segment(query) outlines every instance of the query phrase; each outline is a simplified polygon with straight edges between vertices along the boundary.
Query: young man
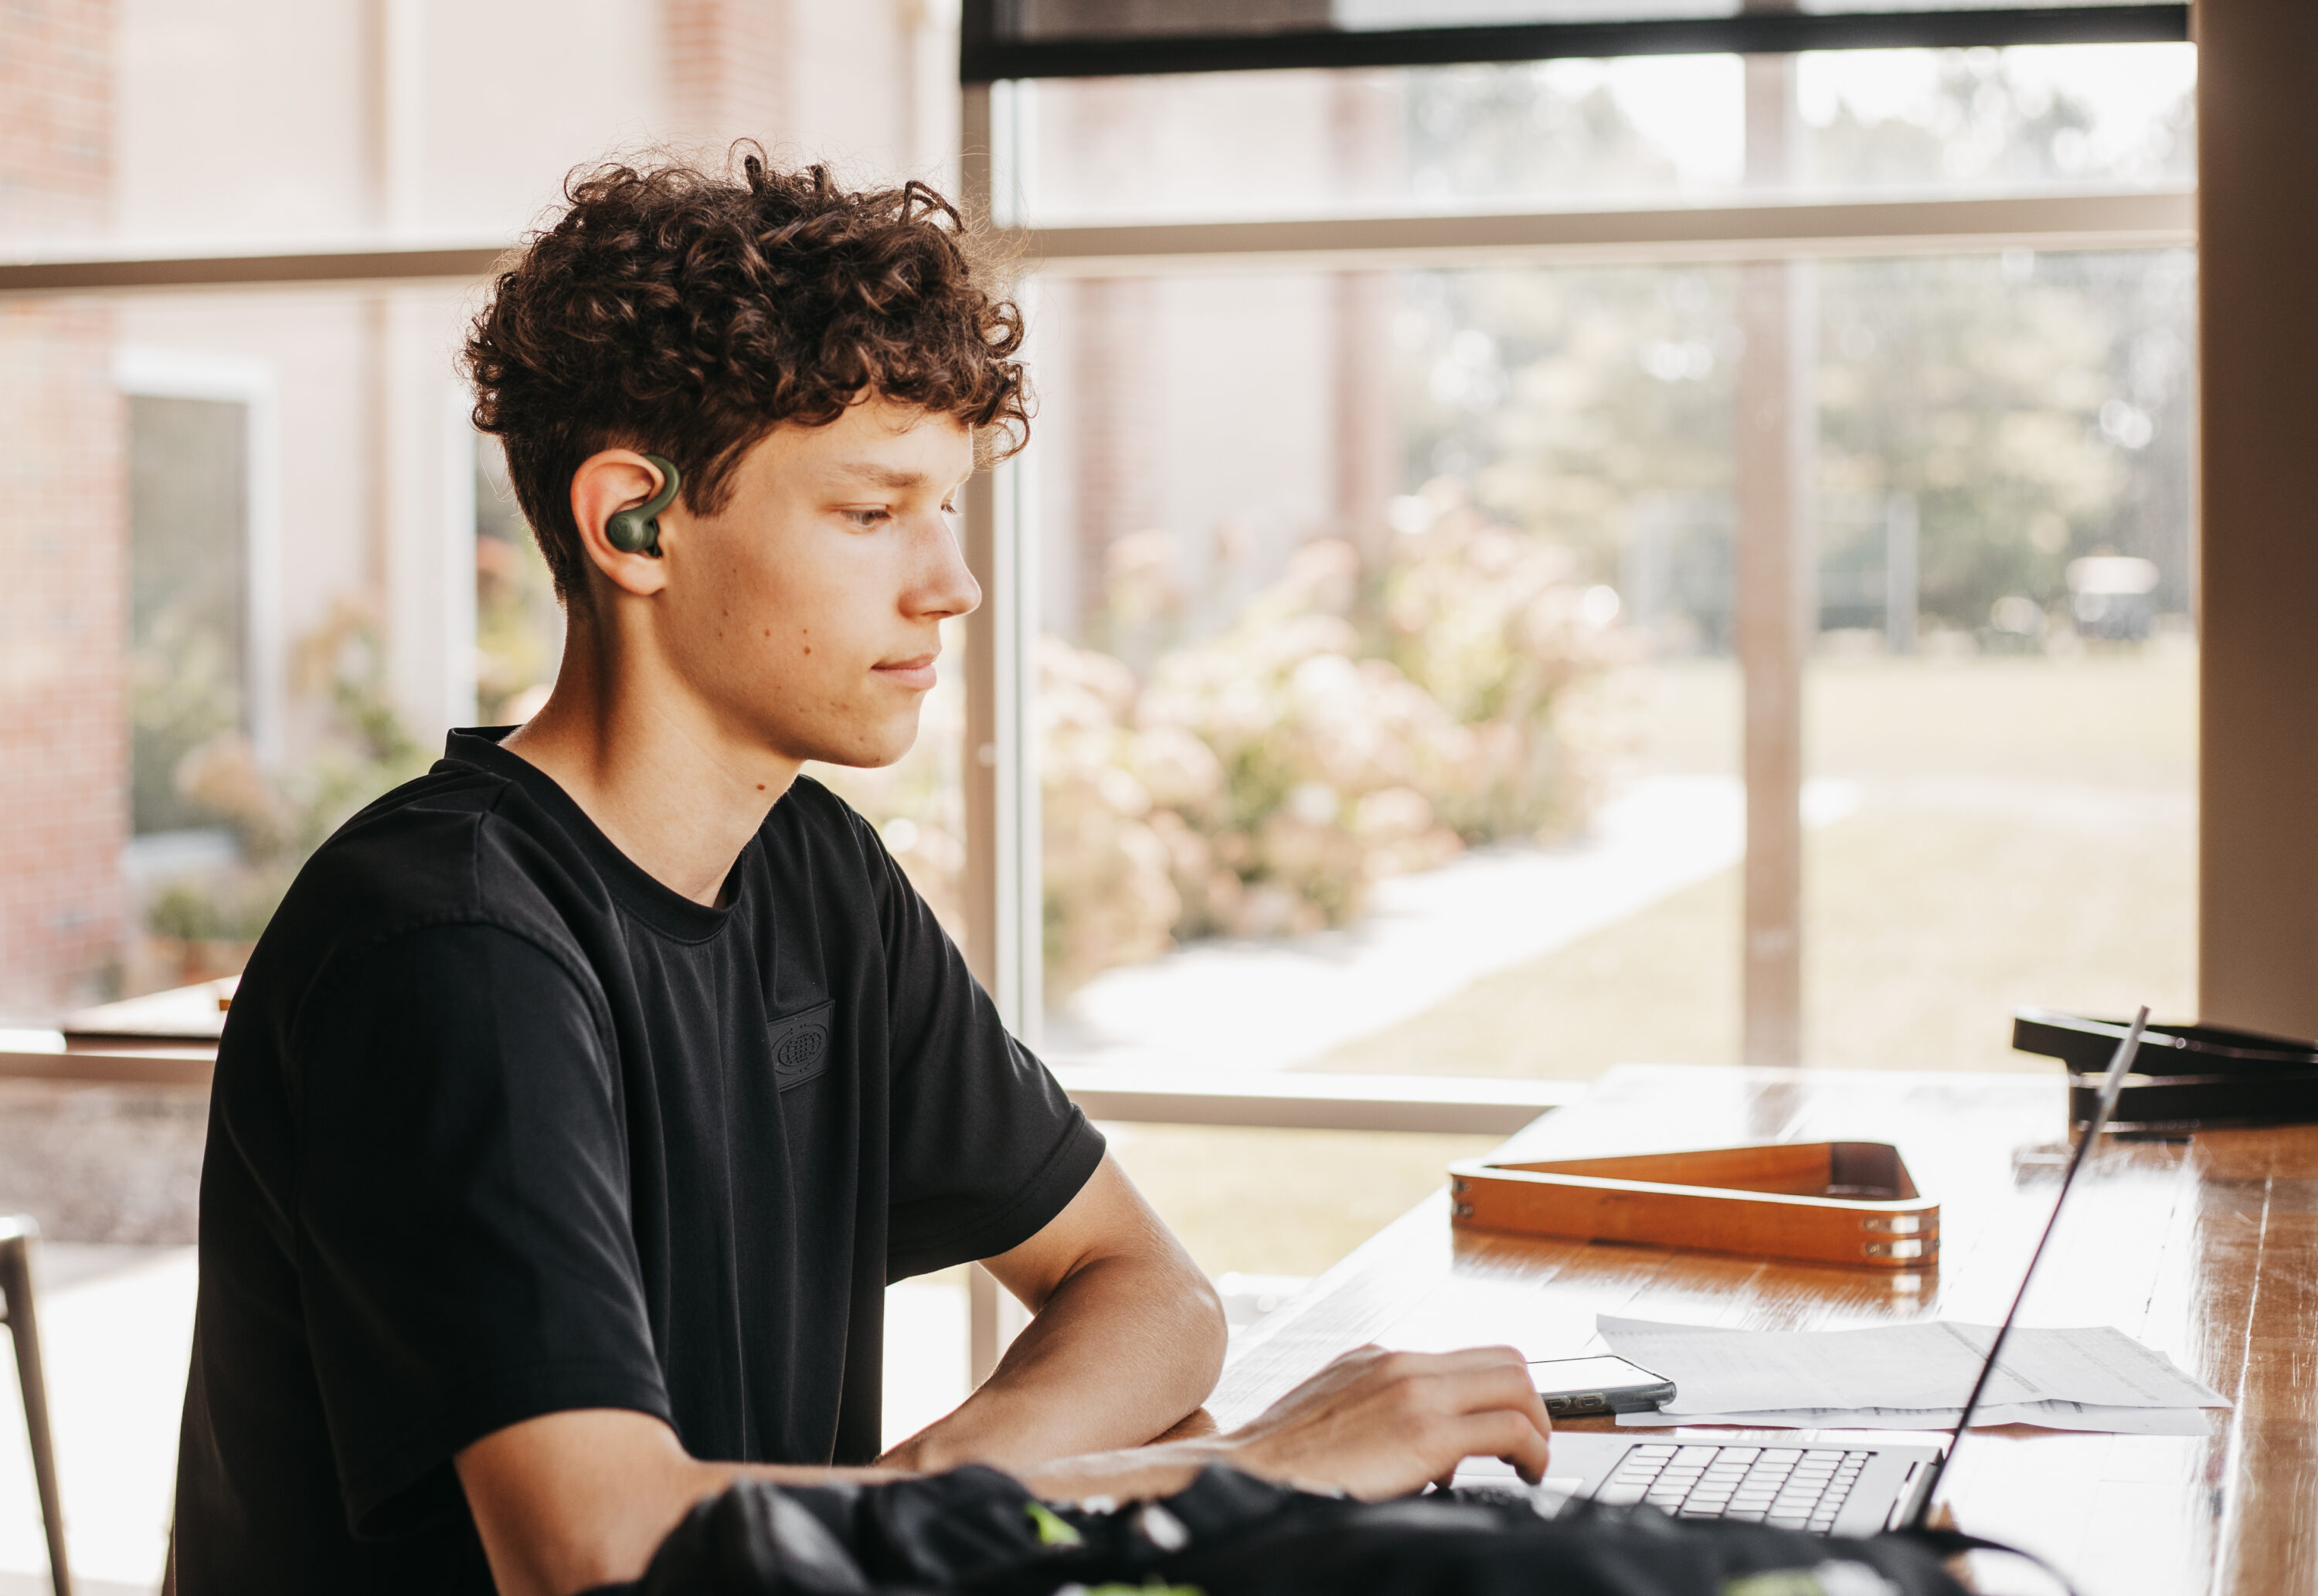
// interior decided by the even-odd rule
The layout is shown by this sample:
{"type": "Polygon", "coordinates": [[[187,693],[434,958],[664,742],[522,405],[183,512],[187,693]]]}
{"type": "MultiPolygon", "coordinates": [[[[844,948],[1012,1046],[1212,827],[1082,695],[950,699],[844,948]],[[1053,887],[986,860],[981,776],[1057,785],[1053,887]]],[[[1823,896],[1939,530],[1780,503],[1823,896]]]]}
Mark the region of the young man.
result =
{"type": "Polygon", "coordinates": [[[1370,1496],[1410,1490],[1479,1452],[1542,1469],[1548,1425],[1517,1354],[1354,1355],[1239,1433],[1148,1443],[1195,1414],[1219,1369],[1225,1334],[1215,1295],[1038,1063],[1017,1045],[872,829],[798,767],[890,763],[911,745],[945,621],[979,602],[950,521],[980,441],[1018,442],[1028,420],[1018,312],[984,286],[952,209],[923,187],[857,194],[748,160],[741,183],[679,169],[597,173],[500,282],[469,344],[479,424],[497,435],[570,617],[565,658],[550,703],[520,730],[453,732],[441,764],[357,815],[303,871],[249,964],[220,1048],[202,1200],[201,1297],[181,1455],[176,1556],[186,1596],[295,1591],[566,1593],[634,1576],[688,1506],[745,1472],[786,1480],[990,1461],[1052,1496],[1171,1491],[1208,1461],[1370,1496]],[[1037,1314],[994,1376],[954,1413],[879,1459],[881,1298],[887,1281],[979,1258],[1037,1314]],[[682,487],[649,528],[619,518],[662,497],[672,464],[682,487]]]}

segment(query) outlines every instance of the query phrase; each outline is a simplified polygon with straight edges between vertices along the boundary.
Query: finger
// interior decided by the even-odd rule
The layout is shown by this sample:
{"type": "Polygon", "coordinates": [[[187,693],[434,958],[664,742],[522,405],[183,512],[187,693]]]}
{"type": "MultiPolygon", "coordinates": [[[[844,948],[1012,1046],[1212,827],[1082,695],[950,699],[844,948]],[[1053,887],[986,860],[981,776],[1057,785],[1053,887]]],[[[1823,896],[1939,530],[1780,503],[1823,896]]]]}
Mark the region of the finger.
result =
{"type": "Polygon", "coordinates": [[[1521,1478],[1533,1485],[1543,1479],[1550,1457],[1550,1439],[1532,1426],[1524,1414],[1501,1410],[1466,1416],[1451,1431],[1456,1444],[1461,1448],[1457,1462],[1469,1457],[1496,1457],[1513,1466],[1521,1478]]]}
{"type": "Polygon", "coordinates": [[[1423,1359],[1441,1373],[1463,1373],[1482,1369],[1509,1367],[1526,1370],[1527,1361],[1520,1349],[1510,1346],[1497,1345],[1471,1347],[1439,1353],[1401,1355],[1411,1359],[1423,1359]]]}
{"type": "Polygon", "coordinates": [[[1545,1476],[1544,1469],[1547,1466],[1543,1464],[1539,1465],[1534,1474],[1528,1472],[1524,1466],[1509,1457],[1500,1457],[1499,1461],[1515,1468],[1517,1474],[1526,1484],[1533,1485],[1541,1484],[1545,1476]]]}
{"type": "Polygon", "coordinates": [[[1525,1366],[1516,1367],[1486,1367],[1439,1377],[1442,1404],[1451,1412],[1474,1412],[1503,1408],[1528,1414],[1542,1433],[1550,1432],[1550,1420],[1525,1366]]]}
{"type": "Polygon", "coordinates": [[[1550,1437],[1552,1430],[1551,1418],[1542,1395],[1537,1389],[1532,1376],[1525,1362],[1518,1372],[1520,1390],[1516,1404],[1517,1410],[1526,1414],[1541,1433],[1550,1437]]]}

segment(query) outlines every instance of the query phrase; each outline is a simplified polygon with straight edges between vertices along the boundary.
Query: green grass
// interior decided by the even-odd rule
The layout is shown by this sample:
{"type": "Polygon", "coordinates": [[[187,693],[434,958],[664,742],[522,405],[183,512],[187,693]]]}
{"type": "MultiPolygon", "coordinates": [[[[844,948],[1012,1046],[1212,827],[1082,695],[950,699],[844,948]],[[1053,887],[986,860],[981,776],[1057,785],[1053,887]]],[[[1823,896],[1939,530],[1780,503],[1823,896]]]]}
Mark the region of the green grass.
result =
{"type": "Polygon", "coordinates": [[[1442,1184],[1445,1166],[1454,1159],[1482,1155],[1497,1144],[1498,1137],[1134,1125],[1104,1126],[1116,1158],[1205,1270],[1316,1276],[1442,1184]]]}
{"type": "MultiPolygon", "coordinates": [[[[1852,1068],[1986,1070],[2046,1067],[2008,1048],[2009,1013],[2023,1002],[2116,1014],[2144,1000],[2164,1015],[2192,1012],[2193,840],[2188,817],[2127,813],[2096,826],[1872,798],[1861,812],[1812,837],[1806,859],[1806,1062],[1852,1068]]],[[[1327,1054],[1307,1067],[1329,1071],[1590,1078],[1617,1062],[1735,1063],[1738,1047],[1737,873],[1726,872],[1574,944],[1482,980],[1431,1011],[1327,1054]]]]}
{"type": "MultiPolygon", "coordinates": [[[[2146,1000],[2164,1014],[2194,1008],[2194,662],[2184,653],[2154,651],[2060,663],[2040,659],[1819,663],[1810,679],[1810,767],[1863,783],[1860,811],[1810,837],[1806,856],[1806,1062],[1852,1068],[2038,1068],[2008,1048],[2008,1013],[2021,1002],[2114,1012],[2146,1000]]],[[[1738,1053],[1739,890],[1735,869],[1693,886],[1618,924],[1477,983],[1430,1011],[1311,1062],[1310,1070],[1589,1078],[1619,1061],[1734,1063],[1738,1053]]],[[[1631,694],[1649,715],[1640,757],[1643,768],[1710,770],[1735,754],[1736,671],[1711,660],[1661,670],[1631,694]]]]}
{"type": "MultiPolygon", "coordinates": [[[[2091,654],[2069,662],[2026,656],[1945,660],[1880,659],[1813,660],[1806,678],[1806,763],[1810,774],[1866,778],[1973,776],[2189,793],[2195,785],[2197,676],[2193,650],[2170,641],[2134,653],[2091,654]]],[[[1739,673],[1730,660],[1705,659],[1634,668],[1612,686],[1615,702],[1631,706],[1636,722],[1633,767],[1640,770],[1736,774],[1740,765],[1739,673]]]]}

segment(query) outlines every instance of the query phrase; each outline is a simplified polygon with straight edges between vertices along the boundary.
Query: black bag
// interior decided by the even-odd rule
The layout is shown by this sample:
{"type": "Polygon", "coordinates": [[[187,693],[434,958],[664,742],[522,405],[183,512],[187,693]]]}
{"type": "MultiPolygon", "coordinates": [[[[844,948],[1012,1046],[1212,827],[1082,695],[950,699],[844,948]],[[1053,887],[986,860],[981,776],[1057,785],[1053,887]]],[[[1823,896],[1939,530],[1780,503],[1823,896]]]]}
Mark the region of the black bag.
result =
{"type": "Polygon", "coordinates": [[[1839,1539],[1738,1522],[1677,1521],[1653,1510],[1572,1502],[1549,1520],[1514,1492],[1446,1492],[1374,1504],[1304,1493],[1217,1466],[1173,1497],[1097,1512],[1041,1502],[1008,1475],[972,1466],[940,1475],[868,1486],[844,1482],[804,1488],[745,1481],[697,1505],[662,1544],[642,1581],[597,1596],[1047,1596],[1073,1586],[1092,1596],[1965,1596],[1940,1558],[1989,1544],[1947,1531],[1839,1539]]]}

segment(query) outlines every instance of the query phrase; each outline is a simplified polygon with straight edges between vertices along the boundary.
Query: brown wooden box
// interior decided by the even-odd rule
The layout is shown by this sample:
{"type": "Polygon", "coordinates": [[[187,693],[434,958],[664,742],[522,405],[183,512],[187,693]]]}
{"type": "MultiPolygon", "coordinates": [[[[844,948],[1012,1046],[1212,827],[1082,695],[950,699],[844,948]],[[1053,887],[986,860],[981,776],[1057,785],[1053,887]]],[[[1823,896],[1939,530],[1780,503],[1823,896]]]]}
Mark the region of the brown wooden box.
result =
{"type": "Polygon", "coordinates": [[[1937,1266],[1939,1205],[1920,1196],[1896,1149],[1887,1143],[1839,1142],[1795,1143],[1539,1162],[1457,1161],[1450,1166],[1453,1224],[1466,1227],[1899,1269],[1937,1266]]]}

